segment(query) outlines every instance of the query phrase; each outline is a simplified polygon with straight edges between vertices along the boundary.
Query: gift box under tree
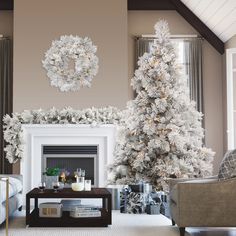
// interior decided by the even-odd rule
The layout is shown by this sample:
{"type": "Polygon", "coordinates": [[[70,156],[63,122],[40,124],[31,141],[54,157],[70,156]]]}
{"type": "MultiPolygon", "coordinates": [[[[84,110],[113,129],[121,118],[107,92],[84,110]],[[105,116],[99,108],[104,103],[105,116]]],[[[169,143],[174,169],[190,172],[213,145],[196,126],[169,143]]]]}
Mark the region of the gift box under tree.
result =
{"type": "Polygon", "coordinates": [[[146,194],[145,193],[137,192],[126,191],[122,191],[120,194],[120,212],[123,213],[127,213],[140,214],[145,212],[146,203],[145,205],[146,194]]]}

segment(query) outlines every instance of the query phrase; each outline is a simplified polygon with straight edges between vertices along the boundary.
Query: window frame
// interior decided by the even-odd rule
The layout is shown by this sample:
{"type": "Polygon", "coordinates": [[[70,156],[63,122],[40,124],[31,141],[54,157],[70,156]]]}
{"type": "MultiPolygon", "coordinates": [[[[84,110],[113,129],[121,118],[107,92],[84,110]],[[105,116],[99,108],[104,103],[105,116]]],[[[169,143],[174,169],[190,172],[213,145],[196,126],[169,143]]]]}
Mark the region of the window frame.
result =
{"type": "Polygon", "coordinates": [[[234,130],[235,126],[234,122],[234,118],[236,111],[234,111],[234,82],[233,84],[234,76],[234,72],[236,72],[236,68],[233,68],[233,57],[234,53],[236,56],[236,48],[226,49],[226,75],[227,79],[226,80],[227,84],[226,89],[227,89],[226,93],[227,99],[227,146],[228,150],[231,150],[235,148],[235,132],[234,130]]]}

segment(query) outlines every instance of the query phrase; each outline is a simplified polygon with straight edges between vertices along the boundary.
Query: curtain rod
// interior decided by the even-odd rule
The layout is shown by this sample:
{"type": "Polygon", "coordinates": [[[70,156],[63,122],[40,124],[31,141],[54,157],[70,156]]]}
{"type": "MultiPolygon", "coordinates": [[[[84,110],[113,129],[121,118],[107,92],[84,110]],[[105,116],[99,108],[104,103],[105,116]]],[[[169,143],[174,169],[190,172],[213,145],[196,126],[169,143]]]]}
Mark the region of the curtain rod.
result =
{"type": "MultiPolygon", "coordinates": [[[[172,39],[185,38],[195,38],[204,39],[203,37],[198,35],[192,34],[188,35],[170,35],[171,40],[172,39]]],[[[142,38],[152,38],[150,39],[156,38],[156,35],[146,34],[144,34],[142,35],[133,36],[137,39],[142,38]]]]}

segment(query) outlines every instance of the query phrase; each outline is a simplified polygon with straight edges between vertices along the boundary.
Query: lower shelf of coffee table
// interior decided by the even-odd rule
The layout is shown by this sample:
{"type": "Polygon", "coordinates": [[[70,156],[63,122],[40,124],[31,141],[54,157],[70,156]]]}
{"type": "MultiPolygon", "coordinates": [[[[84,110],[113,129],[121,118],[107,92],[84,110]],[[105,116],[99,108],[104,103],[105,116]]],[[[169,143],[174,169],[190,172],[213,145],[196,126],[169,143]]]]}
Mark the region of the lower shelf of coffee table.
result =
{"type": "Polygon", "coordinates": [[[97,217],[77,218],[73,218],[69,216],[69,212],[63,212],[62,217],[60,218],[47,218],[39,217],[39,210],[34,209],[30,214],[29,219],[29,226],[32,227],[106,227],[110,224],[109,219],[109,215],[106,209],[101,209],[102,216],[101,217],[97,217]]]}

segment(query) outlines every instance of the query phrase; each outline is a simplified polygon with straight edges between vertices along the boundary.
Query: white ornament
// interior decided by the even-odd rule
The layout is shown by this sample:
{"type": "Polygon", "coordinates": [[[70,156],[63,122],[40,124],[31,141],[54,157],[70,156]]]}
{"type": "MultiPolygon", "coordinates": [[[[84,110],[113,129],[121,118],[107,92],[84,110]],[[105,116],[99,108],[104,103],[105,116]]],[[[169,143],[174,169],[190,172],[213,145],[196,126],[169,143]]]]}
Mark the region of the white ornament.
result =
{"type": "Polygon", "coordinates": [[[42,62],[43,66],[47,71],[47,75],[51,81],[51,85],[59,88],[62,92],[73,91],[78,91],[82,87],[91,87],[91,82],[93,78],[98,72],[98,58],[95,54],[97,50],[97,47],[93,45],[91,39],[87,37],[86,38],[82,38],[78,36],[69,36],[65,35],[60,37],[60,39],[52,42],[52,46],[50,48],[45,54],[45,58],[42,62]]]}

